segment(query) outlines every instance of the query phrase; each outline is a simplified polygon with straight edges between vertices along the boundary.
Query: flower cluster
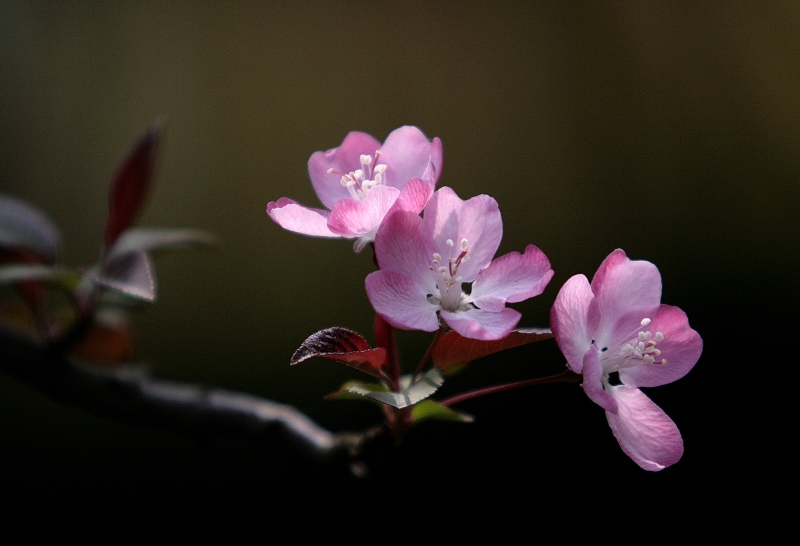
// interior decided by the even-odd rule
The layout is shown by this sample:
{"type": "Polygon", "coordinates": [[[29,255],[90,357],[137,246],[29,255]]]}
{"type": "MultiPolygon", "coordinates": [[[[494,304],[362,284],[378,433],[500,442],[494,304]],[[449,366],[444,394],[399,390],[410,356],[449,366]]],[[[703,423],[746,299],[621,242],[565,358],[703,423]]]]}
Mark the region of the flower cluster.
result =
{"type": "Polygon", "coordinates": [[[683,455],[683,442],[676,424],[639,389],[662,385],[683,377],[701,357],[702,341],[681,310],[661,303],[661,274],[651,262],[630,259],[618,248],[604,260],[591,282],[583,275],[575,275],[560,288],[551,311],[551,329],[518,329],[522,314],[508,306],[542,294],[554,274],[546,254],[535,245],[495,258],[504,228],[497,200],[485,194],[462,200],[451,187],[436,188],[443,168],[442,144],[438,138],[428,139],[418,127],[406,126],[394,130],[382,145],[368,133],[350,132],[339,147],[313,153],[308,162],[309,177],[324,209],[307,207],[285,197],[267,204],[267,215],[283,228],[308,236],[353,239],[356,253],[371,244],[378,268],[365,278],[365,291],[376,314],[375,327],[376,348],[370,347],[363,336],[343,328],[328,328],[309,337],[292,357],[292,365],[313,357],[332,358],[372,375],[379,383],[349,383],[331,397],[365,397],[383,405],[387,430],[399,437],[422,418],[470,419],[448,407],[466,398],[543,382],[543,378],[478,391],[436,403],[430,398],[444,381],[444,373],[475,359],[519,345],[554,337],[567,362],[567,371],[552,380],[579,380],[588,397],[605,410],[607,420],[623,451],[643,469],[656,471],[676,463],[683,455]],[[436,332],[431,347],[412,375],[401,375],[393,329],[436,332]]]}

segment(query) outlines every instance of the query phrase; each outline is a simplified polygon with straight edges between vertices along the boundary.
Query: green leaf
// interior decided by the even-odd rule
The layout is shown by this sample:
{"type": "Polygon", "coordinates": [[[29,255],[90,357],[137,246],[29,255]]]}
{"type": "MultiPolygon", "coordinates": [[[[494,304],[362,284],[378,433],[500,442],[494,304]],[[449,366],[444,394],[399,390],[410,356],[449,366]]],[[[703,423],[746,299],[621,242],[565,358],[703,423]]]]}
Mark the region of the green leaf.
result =
{"type": "Polygon", "coordinates": [[[435,366],[444,371],[452,371],[470,362],[504,350],[510,349],[530,343],[552,338],[552,330],[545,328],[529,328],[525,329],[516,329],[503,339],[489,341],[466,338],[454,331],[449,331],[440,338],[432,352],[432,359],[435,366]]]}
{"type": "Polygon", "coordinates": [[[379,390],[370,385],[352,385],[347,388],[349,392],[370,398],[399,409],[413,405],[432,395],[443,384],[444,377],[439,369],[432,368],[424,374],[418,377],[416,381],[410,384],[411,376],[404,376],[401,380],[402,389],[398,392],[389,391],[385,389],[379,390]]]}
{"type": "Polygon", "coordinates": [[[471,423],[475,419],[470,415],[457,412],[446,406],[444,406],[434,400],[426,399],[413,406],[411,413],[412,418],[417,422],[430,419],[465,422],[471,423]]]}

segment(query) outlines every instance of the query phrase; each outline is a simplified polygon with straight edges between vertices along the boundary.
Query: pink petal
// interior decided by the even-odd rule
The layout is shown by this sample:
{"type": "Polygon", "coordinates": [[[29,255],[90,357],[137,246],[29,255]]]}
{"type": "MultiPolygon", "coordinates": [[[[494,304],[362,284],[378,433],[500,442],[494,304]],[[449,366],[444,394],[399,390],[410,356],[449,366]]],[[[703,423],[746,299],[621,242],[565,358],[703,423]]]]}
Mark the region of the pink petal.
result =
{"type": "Polygon", "coordinates": [[[491,261],[500,244],[503,229],[501,216],[497,202],[489,195],[478,195],[464,202],[450,187],[442,187],[433,194],[423,214],[423,227],[429,238],[434,240],[437,250],[443,253],[448,247],[445,242],[452,239],[453,247],[452,258],[458,254],[462,239],[466,239],[470,249],[469,260],[461,263],[458,273],[467,282],[474,280],[480,270],[486,267],[491,261]]]}
{"type": "Polygon", "coordinates": [[[637,319],[651,318],[660,303],[662,288],[660,273],[654,264],[641,260],[629,260],[622,249],[617,249],[604,260],[592,280],[591,286],[596,298],[590,313],[590,328],[594,333],[597,340],[622,342],[617,335],[627,335],[628,325],[619,324],[621,317],[628,315],[642,315],[637,319]],[[624,331],[614,329],[619,327],[624,331]]]}
{"type": "Polygon", "coordinates": [[[430,269],[433,251],[431,241],[425,238],[420,229],[422,221],[418,214],[407,211],[398,211],[387,216],[376,234],[375,245],[375,254],[379,265],[382,270],[392,270],[402,274],[414,280],[426,294],[438,293],[436,286],[436,276],[430,269]]]}
{"type": "Polygon", "coordinates": [[[272,220],[285,229],[305,235],[323,237],[340,237],[329,229],[327,225],[329,212],[324,210],[305,207],[287,198],[282,198],[275,202],[270,202],[267,206],[267,213],[272,220]]]}
{"type": "Polygon", "coordinates": [[[395,271],[385,270],[381,270],[370,273],[365,280],[366,292],[371,303],[376,312],[391,325],[398,328],[431,332],[438,329],[437,307],[431,304],[427,299],[427,293],[411,278],[395,271]]]}
{"type": "Polygon", "coordinates": [[[443,320],[454,330],[464,337],[482,340],[495,340],[504,338],[515,328],[521,317],[521,313],[508,307],[499,312],[492,312],[479,309],[473,309],[463,312],[450,312],[442,310],[440,313],[443,320]]]}
{"type": "Polygon", "coordinates": [[[422,177],[428,168],[430,162],[432,173],[431,181],[435,184],[441,174],[442,164],[442,145],[439,138],[434,138],[431,142],[421,130],[413,126],[403,126],[390,133],[381,149],[381,158],[379,162],[387,164],[386,173],[386,183],[399,189],[410,179],[422,177]]]}
{"type": "Polygon", "coordinates": [[[403,187],[390,212],[398,210],[404,210],[413,212],[418,214],[422,211],[432,195],[434,190],[434,182],[420,178],[411,178],[403,187]]]}
{"type": "Polygon", "coordinates": [[[395,202],[400,192],[398,189],[386,186],[376,186],[370,190],[363,199],[344,198],[335,203],[331,211],[328,221],[328,228],[333,232],[345,237],[362,237],[377,229],[387,212],[395,202]]]}
{"type": "Polygon", "coordinates": [[[380,149],[381,145],[375,138],[368,134],[361,132],[354,131],[347,134],[339,147],[330,149],[324,152],[318,151],[313,153],[308,162],[308,170],[311,181],[317,195],[324,206],[331,210],[338,200],[350,196],[349,191],[340,182],[342,175],[347,174],[361,168],[360,156],[364,154],[374,156],[375,152],[380,149]],[[327,173],[332,168],[335,172],[327,173]]]}
{"type": "Polygon", "coordinates": [[[471,291],[471,296],[476,305],[481,308],[487,309],[486,305],[481,303],[486,296],[500,297],[511,303],[518,302],[541,294],[554,274],[549,261],[543,252],[534,245],[528,245],[524,253],[512,252],[492,261],[489,267],[479,272],[471,291]]]}
{"type": "Polygon", "coordinates": [[[624,369],[620,371],[620,379],[625,384],[638,387],[647,387],[663,385],[674,381],[686,375],[698,361],[704,345],[699,334],[689,326],[688,318],[682,310],[676,307],[662,304],[646,329],[655,336],[656,332],[661,332],[664,336],[663,340],[657,342],[656,347],[662,352],[655,360],[666,359],[666,364],[653,364],[624,369]]]}
{"type": "Polygon", "coordinates": [[[569,366],[576,373],[582,373],[584,354],[593,341],[589,332],[587,319],[589,306],[594,297],[588,280],[584,275],[580,274],[572,277],[562,286],[555,300],[550,313],[550,325],[559,348],[566,358],[569,366]]]}
{"type": "Polygon", "coordinates": [[[683,441],[677,426],[662,410],[637,388],[624,385],[610,387],[611,394],[617,402],[618,410],[616,414],[605,412],[608,422],[623,451],[644,470],[657,471],[676,463],[682,456],[684,449],[683,441]]]}
{"type": "Polygon", "coordinates": [[[613,414],[618,412],[618,406],[615,400],[606,389],[608,385],[603,379],[603,369],[600,360],[600,350],[595,343],[586,352],[583,359],[583,381],[582,386],[587,395],[593,401],[608,412],[613,414]]]}

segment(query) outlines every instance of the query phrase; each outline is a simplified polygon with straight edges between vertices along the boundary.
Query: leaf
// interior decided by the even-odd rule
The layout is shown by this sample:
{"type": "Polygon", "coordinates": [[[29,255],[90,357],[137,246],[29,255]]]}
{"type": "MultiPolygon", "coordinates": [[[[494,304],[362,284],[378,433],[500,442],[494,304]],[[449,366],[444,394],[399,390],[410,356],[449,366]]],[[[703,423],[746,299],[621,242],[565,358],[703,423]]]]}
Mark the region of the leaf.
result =
{"type": "Polygon", "coordinates": [[[151,302],[155,301],[156,293],[156,283],[150,257],[146,252],[130,252],[128,253],[104,262],[94,279],[94,283],[105,288],[117,291],[129,296],[151,302]]]}
{"type": "Polygon", "coordinates": [[[291,366],[313,357],[322,357],[341,362],[378,378],[384,378],[381,369],[386,361],[386,350],[382,348],[371,348],[365,338],[356,332],[340,327],[331,327],[317,332],[308,337],[295,352],[290,361],[291,366]]]}
{"type": "Polygon", "coordinates": [[[432,368],[409,385],[410,376],[404,376],[400,383],[406,385],[398,392],[389,391],[382,387],[377,389],[373,386],[358,384],[352,385],[347,388],[349,392],[370,398],[399,409],[413,405],[432,395],[443,384],[444,376],[437,368],[432,368]]]}
{"type": "Polygon", "coordinates": [[[109,210],[105,230],[105,248],[109,249],[121,234],[130,227],[138,216],[146,199],[150,189],[155,168],[156,153],[161,131],[161,123],[153,123],[138,140],[124,159],[120,164],[112,180],[109,192],[109,210]]]}
{"type": "Polygon", "coordinates": [[[503,339],[489,341],[466,338],[451,330],[444,334],[433,349],[432,358],[434,365],[444,371],[451,371],[470,362],[504,350],[510,349],[530,343],[553,338],[552,330],[545,328],[527,328],[525,329],[516,329],[503,339]]]}
{"type": "Polygon", "coordinates": [[[54,263],[57,259],[60,247],[60,232],[53,222],[39,209],[25,200],[7,195],[0,195],[0,247],[16,249],[22,249],[32,252],[41,260],[47,263],[54,263]]]}
{"type": "Polygon", "coordinates": [[[429,419],[465,422],[473,422],[474,418],[470,415],[458,412],[433,400],[427,399],[415,405],[412,410],[411,415],[414,421],[418,422],[429,419]]]}
{"type": "Polygon", "coordinates": [[[32,281],[41,281],[51,283],[55,285],[69,289],[75,285],[79,276],[75,271],[58,267],[35,264],[17,264],[13,265],[0,266],[0,284],[5,284],[32,281]]]}
{"type": "Polygon", "coordinates": [[[212,246],[218,242],[218,238],[212,233],[202,230],[182,228],[167,229],[163,228],[132,228],[121,234],[112,248],[108,251],[105,261],[112,260],[129,253],[144,252],[151,253],[168,249],[192,246],[212,246]]]}

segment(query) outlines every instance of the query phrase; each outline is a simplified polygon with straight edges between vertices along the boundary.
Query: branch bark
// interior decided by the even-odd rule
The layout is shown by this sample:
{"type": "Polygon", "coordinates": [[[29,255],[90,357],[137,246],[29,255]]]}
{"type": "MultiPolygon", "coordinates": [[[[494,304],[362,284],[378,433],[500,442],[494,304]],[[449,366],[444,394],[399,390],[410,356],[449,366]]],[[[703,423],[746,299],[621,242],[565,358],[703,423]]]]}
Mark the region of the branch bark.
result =
{"type": "Polygon", "coordinates": [[[98,415],[137,425],[170,430],[192,436],[218,436],[260,442],[267,446],[290,450],[313,461],[327,463],[346,461],[356,453],[367,435],[354,433],[334,433],[322,427],[293,406],[239,392],[187,383],[163,380],[136,369],[97,370],[72,361],[38,343],[0,326],[0,370],[48,396],[59,403],[83,409],[98,415]]]}

